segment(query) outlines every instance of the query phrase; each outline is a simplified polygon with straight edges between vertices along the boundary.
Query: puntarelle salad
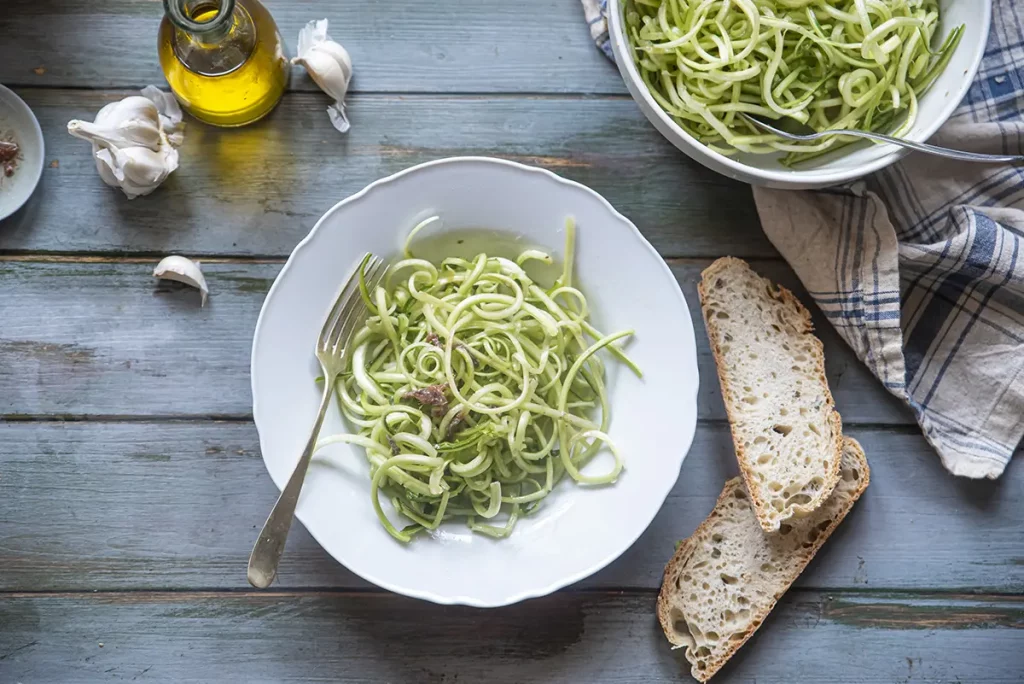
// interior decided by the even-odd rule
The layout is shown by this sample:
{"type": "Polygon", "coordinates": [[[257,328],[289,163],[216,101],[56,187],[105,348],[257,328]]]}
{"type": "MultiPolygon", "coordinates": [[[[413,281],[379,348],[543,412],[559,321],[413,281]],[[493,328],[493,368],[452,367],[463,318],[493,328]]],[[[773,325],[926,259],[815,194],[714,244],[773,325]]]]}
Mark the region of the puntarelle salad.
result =
{"type": "Polygon", "coordinates": [[[838,135],[814,142],[792,142],[761,131],[737,115],[741,112],[770,119],[797,121],[816,130],[855,129],[906,135],[917,117],[918,98],[945,68],[963,33],[963,26],[953,28],[935,51],[930,45],[940,23],[937,0],[625,0],[626,29],[638,69],[653,98],[688,134],[722,154],[787,152],[782,162],[795,165],[853,141],[838,135]]]}
{"type": "Polygon", "coordinates": [[[604,364],[598,352],[607,351],[641,377],[641,371],[614,342],[633,335],[632,329],[603,335],[589,321],[588,300],[573,283],[574,221],[567,219],[564,266],[553,286],[545,288],[526,275],[531,261],[553,264],[551,255],[531,248],[514,260],[480,254],[473,259],[447,258],[439,266],[414,255],[409,245],[417,233],[440,219],[436,216],[417,225],[407,238],[403,258],[391,266],[384,283],[370,292],[361,278],[360,290],[370,316],[348,345],[351,364],[335,386],[343,414],[359,433],[328,436],[316,448],[342,442],[364,447],[371,471],[371,501],[383,527],[395,538],[406,543],[419,531],[436,529],[443,521],[463,520],[472,531],[499,538],[509,536],[520,517],[532,513],[565,475],[582,484],[615,483],[624,465],[607,433],[610,419],[604,364]],[[581,472],[604,446],[611,452],[612,466],[603,473],[581,472]],[[409,524],[397,528],[382,509],[382,495],[409,524]]]}

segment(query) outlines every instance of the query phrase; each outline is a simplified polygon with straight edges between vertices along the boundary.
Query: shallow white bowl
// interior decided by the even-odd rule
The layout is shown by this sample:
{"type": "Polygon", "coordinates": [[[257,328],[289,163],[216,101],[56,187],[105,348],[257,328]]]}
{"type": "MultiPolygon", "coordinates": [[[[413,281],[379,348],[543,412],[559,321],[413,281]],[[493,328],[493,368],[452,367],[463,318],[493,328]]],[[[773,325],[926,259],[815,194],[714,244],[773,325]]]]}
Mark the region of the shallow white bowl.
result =
{"type": "MultiPolygon", "coordinates": [[[[624,27],[623,12],[626,0],[609,0],[608,7],[610,38],[617,65],[630,93],[648,119],[668,140],[694,160],[719,173],[750,184],[793,189],[809,189],[831,186],[861,177],[894,163],[906,154],[907,150],[892,145],[863,143],[844,149],[791,169],[779,164],[777,155],[738,154],[730,157],[715,152],[696,140],[675,123],[654,100],[638,72],[624,27]]],[[[991,21],[992,0],[940,0],[941,22],[937,37],[944,38],[951,28],[964,23],[965,30],[958,47],[946,68],[919,101],[919,115],[913,129],[904,137],[921,143],[931,137],[952,114],[970,87],[984,54],[991,21]]]]}
{"type": "Polygon", "coordinates": [[[11,138],[20,147],[20,157],[14,175],[0,178],[0,220],[9,216],[23,206],[37,186],[43,170],[44,152],[44,140],[38,121],[26,103],[12,91],[0,84],[0,135],[11,138]]]}
{"type": "MultiPolygon", "coordinates": [[[[508,248],[542,247],[562,259],[564,219],[571,214],[578,223],[575,273],[592,306],[594,322],[605,330],[636,329],[627,351],[646,373],[643,381],[609,359],[610,433],[622,452],[626,467],[616,485],[594,488],[564,480],[533,515],[521,520],[508,540],[495,540],[471,533],[461,523],[448,524],[431,537],[420,535],[407,545],[394,541],[380,525],[369,501],[369,472],[362,450],[342,444],[326,448],[312,461],[296,516],[330,554],[360,576],[388,590],[440,603],[495,607],[546,594],[594,573],[624,552],[648,526],[674,484],[695,432],[698,376],[693,328],[684,297],[668,267],[635,227],[592,190],[540,169],[495,159],[457,158],[422,164],[375,183],[329,210],[292,254],[267,296],[255,332],[251,364],[253,409],[264,461],[274,482],[282,488],[297,461],[318,406],[320,390],[314,380],[321,373],[311,353],[324,316],[341,282],[367,250],[390,259],[398,254],[411,226],[433,214],[442,216],[445,251],[458,255],[488,234],[492,255],[508,248]]],[[[348,430],[336,406],[332,405],[322,435],[348,430]]],[[[440,244],[436,237],[424,239],[424,244],[440,244]]]]}

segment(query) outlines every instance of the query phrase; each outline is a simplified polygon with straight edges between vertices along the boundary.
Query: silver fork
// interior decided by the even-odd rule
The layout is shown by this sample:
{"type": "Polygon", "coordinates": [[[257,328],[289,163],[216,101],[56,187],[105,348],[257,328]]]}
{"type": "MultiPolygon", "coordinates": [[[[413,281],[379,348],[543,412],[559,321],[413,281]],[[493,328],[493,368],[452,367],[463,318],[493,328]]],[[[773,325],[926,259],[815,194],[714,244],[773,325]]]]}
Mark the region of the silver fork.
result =
{"type": "Polygon", "coordinates": [[[756,117],[740,112],[739,114],[744,120],[761,129],[786,139],[796,141],[814,141],[825,137],[838,135],[868,139],[892,144],[921,152],[968,162],[1001,163],[1019,162],[1024,161],[1024,155],[1008,155],[986,154],[956,150],[867,131],[852,129],[846,129],[815,132],[810,127],[806,127],[808,133],[796,134],[781,130],[756,117]]]}
{"type": "Polygon", "coordinates": [[[359,274],[362,269],[367,287],[371,290],[377,286],[386,272],[381,259],[368,253],[340,290],[326,318],[315,348],[315,354],[320,363],[324,378],[323,393],[318,413],[305,448],[294,470],[261,531],[250,556],[247,573],[248,582],[258,588],[267,588],[274,581],[304,480],[337,378],[347,364],[346,347],[357,326],[365,319],[366,309],[359,292],[359,274]]]}

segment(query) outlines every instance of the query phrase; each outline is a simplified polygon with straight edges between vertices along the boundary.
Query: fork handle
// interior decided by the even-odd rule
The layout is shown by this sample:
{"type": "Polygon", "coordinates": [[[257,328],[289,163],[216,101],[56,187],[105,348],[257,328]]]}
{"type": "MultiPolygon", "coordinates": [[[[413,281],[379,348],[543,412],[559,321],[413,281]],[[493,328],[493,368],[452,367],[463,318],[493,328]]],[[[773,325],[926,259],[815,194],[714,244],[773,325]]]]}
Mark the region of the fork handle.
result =
{"type": "Polygon", "coordinates": [[[329,377],[325,375],[324,390],[317,416],[308,441],[302,454],[293,472],[263,527],[250,555],[247,572],[247,578],[250,584],[257,588],[268,588],[276,577],[278,566],[292,522],[299,497],[325,415],[330,402],[333,387],[337,376],[329,377]]]}
{"type": "Polygon", "coordinates": [[[925,153],[968,162],[997,163],[1019,162],[1024,161],[1024,156],[1016,155],[984,154],[946,148],[935,145],[908,140],[868,131],[854,130],[846,131],[839,130],[821,132],[816,137],[822,137],[830,135],[836,135],[852,137],[859,137],[892,144],[925,153]]]}

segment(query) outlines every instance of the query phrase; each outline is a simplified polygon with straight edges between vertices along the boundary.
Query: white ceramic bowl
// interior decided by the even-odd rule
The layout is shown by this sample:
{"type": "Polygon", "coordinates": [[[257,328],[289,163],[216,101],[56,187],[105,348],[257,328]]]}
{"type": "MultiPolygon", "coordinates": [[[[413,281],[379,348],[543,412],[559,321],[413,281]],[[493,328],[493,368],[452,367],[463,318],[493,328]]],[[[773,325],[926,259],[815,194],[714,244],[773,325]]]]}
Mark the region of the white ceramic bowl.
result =
{"type": "MultiPolygon", "coordinates": [[[[653,99],[638,72],[624,27],[623,12],[626,0],[609,0],[608,6],[610,39],[619,70],[632,96],[650,122],[671,142],[690,157],[707,167],[732,178],[755,185],[794,189],[820,188],[853,180],[890,165],[906,154],[906,150],[892,145],[859,144],[822,157],[796,169],[790,169],[779,163],[776,155],[740,154],[730,157],[715,152],[693,138],[674,122],[653,99]]],[[[912,129],[905,137],[921,143],[931,137],[952,114],[970,87],[984,53],[990,28],[992,0],[940,0],[941,24],[937,35],[944,38],[951,27],[964,24],[965,30],[959,45],[946,68],[927,92],[920,97],[918,118],[912,129]]]]}
{"type": "MultiPolygon", "coordinates": [[[[411,227],[434,213],[442,217],[441,236],[425,236],[421,244],[437,250],[427,258],[473,253],[481,245],[492,254],[540,246],[562,259],[564,218],[569,214],[577,220],[576,276],[592,307],[594,323],[605,330],[636,329],[627,351],[646,373],[643,381],[609,359],[610,433],[622,453],[626,468],[615,485],[594,488],[563,481],[534,514],[521,520],[510,537],[500,541],[473,534],[460,523],[448,524],[431,537],[421,535],[405,546],[391,538],[378,522],[370,504],[368,468],[362,450],[345,445],[328,446],[313,460],[297,510],[298,519],[331,555],[363,578],[392,591],[440,603],[493,607],[548,593],[592,574],[624,552],[648,526],[675,482],[695,431],[698,378],[694,332],[685,300],[669,268],[633,225],[590,189],[543,170],[495,159],[457,158],[422,164],[377,182],[329,210],[296,248],[267,296],[256,327],[251,364],[254,417],[266,466],[279,489],[286,483],[302,449],[319,402],[318,367],[311,353],[325,314],[342,280],[367,250],[389,259],[397,256],[411,227]]],[[[349,430],[335,405],[331,407],[322,435],[349,430]]]]}
{"type": "Polygon", "coordinates": [[[14,174],[10,177],[0,177],[0,221],[19,209],[29,198],[38,184],[43,170],[44,152],[44,143],[41,129],[36,118],[25,102],[12,91],[0,84],[0,134],[6,139],[10,138],[20,147],[20,156],[14,174]]]}

